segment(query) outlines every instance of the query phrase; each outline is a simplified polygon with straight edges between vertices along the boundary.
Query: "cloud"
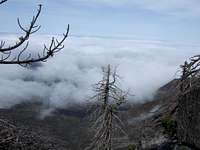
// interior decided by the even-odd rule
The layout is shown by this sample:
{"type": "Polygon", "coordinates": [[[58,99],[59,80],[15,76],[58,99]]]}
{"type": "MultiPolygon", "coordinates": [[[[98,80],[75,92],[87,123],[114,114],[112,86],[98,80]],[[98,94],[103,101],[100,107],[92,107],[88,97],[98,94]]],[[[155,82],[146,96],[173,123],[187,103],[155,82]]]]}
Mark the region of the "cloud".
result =
{"type": "Polygon", "coordinates": [[[200,1],[196,0],[141,0],[118,0],[77,0],[80,4],[82,1],[82,3],[90,5],[105,5],[113,7],[129,7],[133,9],[140,9],[147,10],[155,12],[164,14],[177,15],[195,16],[199,16],[200,14],[199,8],[200,4],[200,1]]]}
{"type": "MultiPolygon", "coordinates": [[[[197,54],[200,47],[200,45],[188,44],[182,44],[164,41],[148,40],[141,40],[126,38],[73,37],[69,37],[65,44],[65,49],[56,55],[57,56],[35,69],[31,70],[26,69],[19,66],[11,65],[0,65],[0,107],[9,107],[22,101],[40,100],[53,107],[64,107],[73,102],[83,102],[93,95],[92,86],[94,84],[102,78],[101,67],[111,63],[114,66],[118,66],[118,74],[122,77],[121,82],[121,87],[124,89],[130,89],[135,96],[128,99],[131,101],[143,101],[151,98],[158,88],[174,78],[174,76],[180,65],[184,60],[190,56],[197,54]]],[[[51,36],[47,35],[40,35],[36,36],[33,36],[30,46],[30,50],[34,52],[40,49],[43,42],[47,42],[51,36]]],[[[13,37],[10,42],[17,36],[15,35],[1,35],[0,39],[9,39],[13,37]]]]}
{"type": "Polygon", "coordinates": [[[29,1],[23,0],[13,0],[13,2],[18,3],[28,3],[37,4],[39,3],[47,5],[47,4],[54,5],[60,4],[65,5],[74,4],[92,6],[105,6],[118,8],[127,7],[138,10],[139,9],[146,10],[158,13],[172,15],[189,17],[187,16],[199,16],[200,14],[199,5],[200,7],[200,1],[198,0],[71,0],[67,1],[61,0],[54,2],[50,2],[46,0],[33,0],[29,1]]]}

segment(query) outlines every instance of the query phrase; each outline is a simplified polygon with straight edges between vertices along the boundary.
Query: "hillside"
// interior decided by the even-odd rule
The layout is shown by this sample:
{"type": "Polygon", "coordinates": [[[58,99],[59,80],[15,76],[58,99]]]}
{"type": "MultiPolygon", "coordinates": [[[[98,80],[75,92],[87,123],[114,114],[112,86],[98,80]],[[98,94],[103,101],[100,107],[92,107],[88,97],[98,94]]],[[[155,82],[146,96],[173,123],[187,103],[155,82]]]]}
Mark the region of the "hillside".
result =
{"type": "MultiPolygon", "coordinates": [[[[65,109],[59,109],[55,110],[52,114],[44,118],[41,118],[41,113],[44,107],[40,102],[34,101],[35,102],[23,103],[19,104],[9,109],[1,109],[0,112],[1,119],[6,120],[13,125],[16,126],[16,129],[11,129],[15,131],[14,135],[19,137],[19,141],[24,145],[25,149],[47,149],[56,149],[60,150],[65,149],[80,150],[84,148],[89,142],[92,134],[88,128],[91,124],[90,114],[88,111],[88,105],[75,104],[65,109]]],[[[121,110],[121,116],[126,125],[126,130],[129,136],[129,140],[122,141],[119,145],[119,149],[126,149],[131,146],[140,145],[140,149],[171,149],[170,146],[172,146],[175,141],[169,136],[169,132],[166,132],[166,128],[163,126],[162,121],[168,116],[174,116],[175,112],[174,111],[176,106],[178,95],[177,84],[178,86],[178,80],[173,80],[159,89],[154,97],[154,99],[143,104],[130,104],[125,107],[121,110]]],[[[4,128],[1,128],[3,133],[4,128]]]]}

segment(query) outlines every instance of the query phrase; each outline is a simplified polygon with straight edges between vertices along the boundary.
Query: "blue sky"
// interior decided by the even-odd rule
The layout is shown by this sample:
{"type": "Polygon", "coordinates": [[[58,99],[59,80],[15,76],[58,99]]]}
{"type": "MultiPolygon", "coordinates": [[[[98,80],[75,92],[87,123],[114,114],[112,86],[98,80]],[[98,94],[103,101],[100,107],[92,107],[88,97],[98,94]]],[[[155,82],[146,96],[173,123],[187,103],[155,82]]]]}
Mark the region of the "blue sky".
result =
{"type": "Polygon", "coordinates": [[[55,0],[7,0],[9,1],[0,7],[0,14],[1,22],[5,22],[0,24],[0,32],[21,32],[16,26],[16,19],[19,15],[22,22],[27,23],[36,10],[38,4],[40,3],[44,5],[42,14],[39,21],[42,26],[40,33],[55,34],[64,32],[68,23],[71,25],[70,33],[74,35],[91,36],[100,36],[123,37],[130,37],[146,39],[157,39],[198,43],[200,39],[200,32],[199,28],[200,24],[200,0],[55,0]]]}

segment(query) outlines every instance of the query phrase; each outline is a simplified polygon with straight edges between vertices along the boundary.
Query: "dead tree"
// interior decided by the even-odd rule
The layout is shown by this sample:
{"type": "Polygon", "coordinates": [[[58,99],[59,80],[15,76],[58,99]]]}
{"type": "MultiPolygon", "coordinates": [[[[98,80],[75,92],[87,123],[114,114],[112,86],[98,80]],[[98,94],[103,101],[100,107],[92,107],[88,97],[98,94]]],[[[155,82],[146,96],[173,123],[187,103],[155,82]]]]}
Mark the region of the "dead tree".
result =
{"type": "Polygon", "coordinates": [[[196,56],[191,57],[189,62],[185,61],[184,65],[181,65],[182,71],[181,79],[180,90],[183,94],[184,93],[188,92],[191,88],[196,86],[200,86],[200,55],[196,55],[196,56]]]}
{"type": "Polygon", "coordinates": [[[110,66],[109,64],[106,68],[103,68],[103,80],[99,81],[95,86],[95,92],[97,93],[94,97],[97,101],[97,108],[95,112],[93,113],[98,114],[92,127],[93,130],[94,128],[95,134],[89,147],[85,148],[88,150],[90,149],[97,150],[113,150],[114,146],[115,143],[119,140],[123,140],[122,138],[116,137],[121,134],[126,135],[126,133],[123,129],[123,125],[124,127],[123,121],[119,118],[118,114],[119,112],[119,108],[122,104],[126,102],[127,97],[128,93],[123,91],[117,86],[117,82],[118,76],[116,73],[116,69],[112,70],[110,66]]]}
{"type": "MultiPolygon", "coordinates": [[[[21,23],[18,17],[17,22],[20,29],[24,32],[24,35],[18,38],[17,42],[15,44],[7,46],[5,41],[1,41],[0,44],[0,54],[1,52],[0,64],[18,64],[24,67],[36,62],[43,62],[47,61],[47,59],[54,56],[54,54],[58,52],[64,48],[64,46],[63,44],[67,37],[68,37],[69,29],[69,25],[68,25],[66,33],[63,34],[63,38],[60,40],[55,39],[57,38],[52,37],[51,43],[47,46],[45,43],[41,53],[38,53],[37,57],[32,56],[31,52],[27,55],[26,51],[28,50],[29,40],[30,36],[38,31],[41,27],[42,26],[37,25],[37,21],[41,13],[42,5],[40,4],[39,6],[36,14],[32,19],[29,26],[28,27],[24,27],[21,23]],[[12,53],[12,52],[17,50],[18,48],[22,49],[18,52],[18,54],[13,56],[12,53]]],[[[1,0],[0,3],[0,5],[4,3],[9,0],[1,0]]]]}

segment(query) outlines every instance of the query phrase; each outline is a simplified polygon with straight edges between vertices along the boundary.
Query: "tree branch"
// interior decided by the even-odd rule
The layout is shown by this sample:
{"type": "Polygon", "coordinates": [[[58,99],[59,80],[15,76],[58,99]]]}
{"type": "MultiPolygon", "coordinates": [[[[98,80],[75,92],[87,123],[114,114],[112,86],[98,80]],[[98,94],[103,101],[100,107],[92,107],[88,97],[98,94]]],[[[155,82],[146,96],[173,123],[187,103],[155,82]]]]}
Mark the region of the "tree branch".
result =
{"type": "Polygon", "coordinates": [[[30,35],[36,32],[40,29],[41,26],[36,25],[36,23],[41,12],[42,6],[40,3],[36,16],[33,16],[32,20],[29,27],[27,28],[29,29],[27,29],[21,25],[19,18],[17,20],[19,28],[24,32],[25,32],[25,35],[18,38],[18,42],[15,42],[17,43],[11,46],[5,47],[4,48],[5,44],[5,41],[1,41],[0,48],[0,52],[3,52],[1,53],[8,51],[14,50],[20,46],[26,41],[29,39],[30,35]]]}
{"type": "MultiPolygon", "coordinates": [[[[32,55],[30,52],[25,58],[24,55],[27,54],[26,52],[28,49],[29,42],[28,41],[31,35],[38,31],[39,30],[41,26],[37,25],[36,24],[37,21],[41,13],[42,5],[40,4],[36,14],[32,19],[28,28],[23,27],[19,19],[19,17],[17,20],[19,28],[25,33],[24,36],[22,36],[18,38],[18,42],[15,44],[11,46],[5,47],[5,41],[1,41],[0,44],[0,53],[2,53],[0,60],[0,64],[18,64],[24,67],[26,67],[31,64],[37,62],[46,62],[48,58],[53,57],[55,53],[56,53],[63,49],[64,47],[63,42],[64,44],[64,42],[68,36],[69,32],[69,25],[68,25],[66,33],[63,34],[63,38],[60,41],[53,37],[52,38],[50,45],[48,46],[44,44],[44,46],[42,54],[40,53],[38,53],[37,57],[32,57],[32,55]],[[25,44],[26,42],[26,44],[22,50],[13,58],[12,57],[12,52],[20,47],[24,44],[25,44]]],[[[0,4],[7,1],[8,0],[2,0],[0,3],[0,4]]]]}
{"type": "Polygon", "coordinates": [[[38,57],[33,59],[30,53],[26,58],[21,58],[25,51],[27,50],[28,46],[28,41],[25,47],[21,50],[17,57],[11,60],[9,60],[7,59],[11,56],[9,52],[9,54],[6,58],[2,58],[0,61],[0,64],[18,64],[24,67],[31,64],[35,62],[41,62],[39,61],[45,62],[49,57],[53,57],[55,53],[56,53],[63,49],[64,47],[63,43],[66,39],[68,37],[69,31],[69,26],[68,24],[67,31],[64,35],[63,33],[63,38],[59,41],[53,37],[52,36],[52,40],[50,45],[48,48],[45,44],[43,49],[43,53],[42,55],[38,53],[38,57]]]}
{"type": "Polygon", "coordinates": [[[0,5],[6,2],[8,0],[1,0],[0,3],[0,5]]]}

